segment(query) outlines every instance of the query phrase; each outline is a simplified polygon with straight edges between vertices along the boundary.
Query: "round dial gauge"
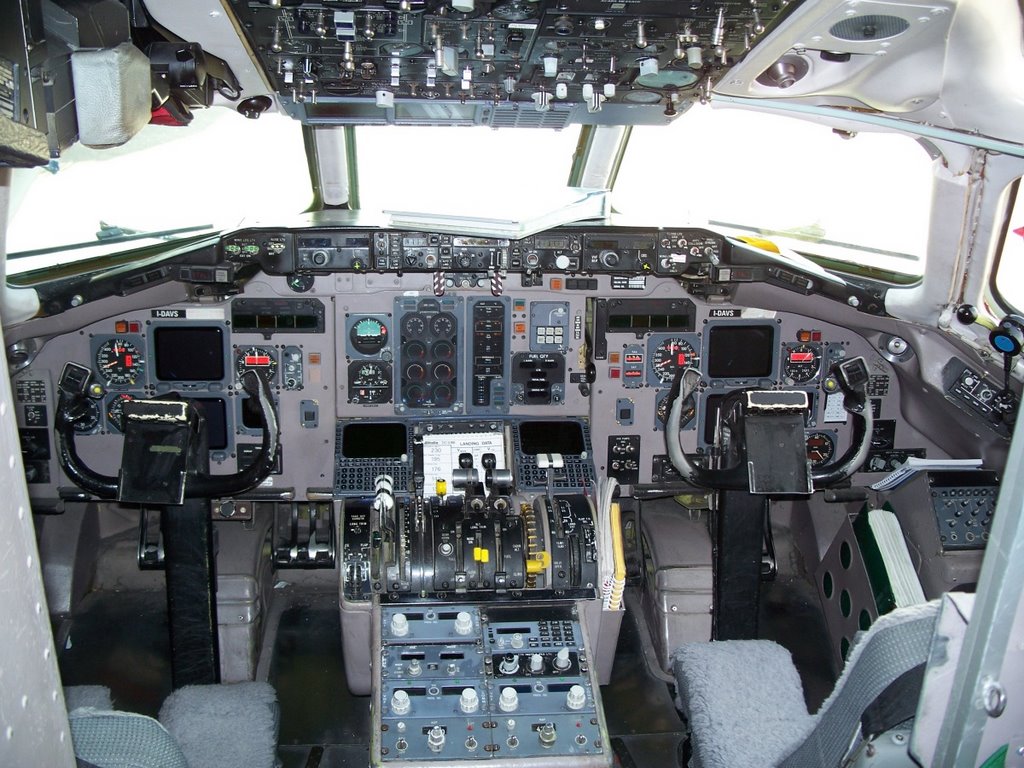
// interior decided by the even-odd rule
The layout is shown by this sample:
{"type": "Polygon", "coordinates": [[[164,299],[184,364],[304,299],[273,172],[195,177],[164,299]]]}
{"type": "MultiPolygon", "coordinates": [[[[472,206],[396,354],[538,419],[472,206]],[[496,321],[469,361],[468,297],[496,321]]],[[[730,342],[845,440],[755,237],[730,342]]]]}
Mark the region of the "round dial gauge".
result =
{"type": "Polygon", "coordinates": [[[455,331],[455,318],[449,313],[442,313],[433,317],[430,323],[430,330],[435,336],[450,337],[455,331]]]}
{"type": "Polygon", "coordinates": [[[521,21],[533,16],[534,12],[528,3],[517,0],[512,0],[512,2],[508,2],[493,8],[492,12],[494,16],[505,21],[521,21]]]}
{"type": "Polygon", "coordinates": [[[803,383],[811,380],[818,374],[821,362],[821,350],[811,344],[787,345],[784,350],[784,376],[794,382],[803,383]]]}
{"type": "Polygon", "coordinates": [[[349,336],[354,349],[365,355],[374,354],[379,351],[386,345],[388,338],[388,329],[380,320],[370,317],[365,317],[356,321],[352,327],[349,336]]]}
{"type": "Polygon", "coordinates": [[[414,338],[422,336],[426,329],[426,324],[423,316],[416,314],[409,314],[404,317],[401,323],[401,329],[403,337],[407,338],[414,338]]]}
{"type": "Polygon", "coordinates": [[[806,435],[805,443],[808,459],[812,467],[819,467],[829,462],[833,457],[835,453],[835,441],[831,434],[824,432],[813,432],[806,435]]]}
{"type": "Polygon", "coordinates": [[[134,343],[123,338],[112,338],[102,343],[96,352],[96,366],[99,376],[108,386],[123,387],[141,385],[145,369],[145,365],[143,357],[134,343]]]}
{"type": "Polygon", "coordinates": [[[135,399],[134,395],[126,393],[121,393],[113,396],[107,403],[106,415],[110,426],[119,431],[123,431],[123,426],[122,421],[124,404],[135,399]]]}
{"type": "Polygon", "coordinates": [[[421,45],[405,42],[392,42],[383,44],[382,49],[388,56],[396,56],[404,58],[409,58],[420,55],[425,49],[421,45]]]}
{"type": "Polygon", "coordinates": [[[100,411],[95,401],[91,399],[86,399],[81,403],[81,407],[75,418],[73,425],[74,431],[79,434],[86,434],[91,433],[98,428],[100,419],[100,411]]]}
{"type": "Polygon", "coordinates": [[[661,383],[671,383],[680,368],[699,367],[699,358],[692,345],[682,339],[670,338],[661,342],[654,350],[651,355],[651,364],[655,375],[661,383]]]}
{"type": "Polygon", "coordinates": [[[302,273],[291,273],[287,279],[287,284],[290,289],[297,293],[303,293],[309,291],[313,286],[315,282],[315,278],[312,274],[302,273]]]}
{"type": "Polygon", "coordinates": [[[236,354],[236,373],[240,379],[246,370],[254,370],[263,371],[271,382],[275,378],[278,362],[274,352],[266,347],[253,346],[239,349],[236,354]]]}
{"type": "MultiPolygon", "coordinates": [[[[671,390],[663,390],[661,395],[656,402],[655,414],[657,422],[656,427],[660,428],[664,428],[667,423],[670,409],[670,398],[671,390]]],[[[695,399],[692,395],[683,406],[680,421],[680,428],[683,428],[690,424],[696,414],[696,408],[695,399]]]]}
{"type": "Polygon", "coordinates": [[[389,364],[372,361],[352,363],[349,369],[349,397],[351,402],[370,404],[388,402],[391,396],[392,370],[389,364]]]}

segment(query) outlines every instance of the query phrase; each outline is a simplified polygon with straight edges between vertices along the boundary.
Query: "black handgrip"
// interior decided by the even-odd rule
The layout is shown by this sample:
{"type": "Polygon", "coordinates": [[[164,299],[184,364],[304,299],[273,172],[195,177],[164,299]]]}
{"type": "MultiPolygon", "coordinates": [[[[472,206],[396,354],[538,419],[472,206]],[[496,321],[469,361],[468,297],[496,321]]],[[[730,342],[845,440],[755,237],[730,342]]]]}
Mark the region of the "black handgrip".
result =
{"type": "Polygon", "coordinates": [[[89,399],[87,394],[92,378],[91,370],[77,363],[69,362],[63,368],[58,387],[59,394],[55,418],[55,428],[57,448],[57,458],[63,472],[75,485],[92,494],[101,498],[116,498],[118,489],[118,478],[99,474],[85,466],[76,451],[74,426],[80,409],[89,399]]]}
{"type": "MultiPolygon", "coordinates": [[[[863,463],[869,450],[873,419],[870,407],[866,405],[865,385],[869,378],[866,365],[860,357],[838,363],[831,371],[844,394],[844,409],[851,415],[853,422],[853,433],[850,446],[844,455],[835,462],[813,470],[811,476],[815,489],[820,489],[849,478],[863,463]]],[[[671,463],[684,481],[700,487],[722,490],[744,490],[748,488],[748,472],[742,462],[733,468],[707,469],[694,465],[685,454],[679,442],[683,402],[694,394],[700,382],[700,372],[691,368],[679,368],[672,390],[675,394],[672,400],[665,431],[666,445],[671,463]]]]}
{"type": "MultiPolygon", "coordinates": [[[[258,402],[262,431],[262,443],[253,463],[243,470],[229,475],[211,475],[190,470],[186,481],[184,494],[186,498],[209,498],[241,494],[259,485],[272,472],[280,443],[279,423],[268,381],[256,370],[246,370],[242,376],[242,386],[246,393],[258,402]]],[[[118,478],[97,473],[87,467],[76,451],[74,426],[76,411],[87,398],[86,393],[91,374],[88,369],[76,363],[68,363],[62,373],[55,427],[58,451],[58,460],[64,473],[75,485],[98,497],[108,499],[118,498],[119,488],[118,478]]]]}

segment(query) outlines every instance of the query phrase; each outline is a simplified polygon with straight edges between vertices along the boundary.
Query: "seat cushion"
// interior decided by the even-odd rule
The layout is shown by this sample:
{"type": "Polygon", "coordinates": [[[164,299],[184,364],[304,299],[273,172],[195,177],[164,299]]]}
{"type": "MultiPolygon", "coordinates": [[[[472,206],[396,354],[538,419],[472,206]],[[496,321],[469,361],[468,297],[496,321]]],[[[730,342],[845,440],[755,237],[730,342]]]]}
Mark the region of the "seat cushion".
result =
{"type": "Polygon", "coordinates": [[[184,687],[173,692],[165,701],[158,717],[181,747],[191,768],[275,768],[279,715],[276,694],[271,684],[256,682],[184,687]]]}
{"type": "Polygon", "coordinates": [[[111,693],[109,687],[98,685],[80,685],[76,686],[67,686],[63,689],[66,707],[69,712],[84,707],[108,711],[114,709],[112,702],[111,693]]]}
{"type": "Polygon", "coordinates": [[[678,685],[679,704],[687,719],[691,733],[692,759],[690,765],[694,768],[724,768],[774,766],[793,750],[813,727],[814,719],[807,712],[800,679],[788,651],[774,642],[755,640],[685,643],[673,654],[673,666],[678,685]]]}
{"type": "Polygon", "coordinates": [[[160,723],[149,717],[134,713],[114,711],[101,711],[88,708],[77,708],[69,714],[70,731],[76,757],[98,768],[190,768],[181,749],[160,723]]]}

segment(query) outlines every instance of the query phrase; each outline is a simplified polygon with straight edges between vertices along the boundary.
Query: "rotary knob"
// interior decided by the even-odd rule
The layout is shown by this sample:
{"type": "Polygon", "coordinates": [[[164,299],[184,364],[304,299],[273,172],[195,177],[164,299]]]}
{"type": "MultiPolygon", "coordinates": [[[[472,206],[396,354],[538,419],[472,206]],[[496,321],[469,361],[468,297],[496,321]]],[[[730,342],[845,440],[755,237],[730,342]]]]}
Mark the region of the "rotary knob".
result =
{"type": "Polygon", "coordinates": [[[575,711],[583,709],[586,703],[586,693],[584,688],[580,685],[576,684],[571,687],[567,693],[566,700],[566,704],[569,709],[575,711]]]}
{"type": "Polygon", "coordinates": [[[440,726],[435,726],[427,733],[427,741],[429,749],[434,752],[439,752],[443,749],[446,739],[445,730],[440,726]]]}
{"type": "Polygon", "coordinates": [[[516,711],[518,707],[518,693],[513,687],[506,687],[501,690],[498,703],[500,711],[509,713],[516,711]]]}
{"type": "Polygon", "coordinates": [[[499,667],[500,672],[505,675],[514,675],[518,673],[519,669],[519,657],[515,654],[507,654],[500,664],[499,667]]]}
{"type": "Polygon", "coordinates": [[[403,716],[409,713],[411,708],[411,700],[407,692],[403,690],[396,690],[393,695],[391,701],[391,708],[392,714],[399,716],[403,716]]]}
{"type": "Polygon", "coordinates": [[[405,615],[401,613],[393,614],[390,625],[392,635],[396,637],[406,637],[409,633],[409,629],[408,620],[405,615]]]}
{"type": "Polygon", "coordinates": [[[568,648],[563,647],[558,651],[556,656],[553,661],[554,668],[559,671],[566,671],[571,665],[570,657],[568,648]]]}
{"type": "Polygon", "coordinates": [[[470,634],[473,628],[472,618],[471,614],[465,611],[462,611],[457,614],[454,624],[454,629],[456,634],[464,636],[470,634]]]}
{"type": "Polygon", "coordinates": [[[474,688],[464,688],[460,697],[459,704],[460,710],[466,714],[471,714],[477,712],[480,706],[479,696],[474,688]]]}

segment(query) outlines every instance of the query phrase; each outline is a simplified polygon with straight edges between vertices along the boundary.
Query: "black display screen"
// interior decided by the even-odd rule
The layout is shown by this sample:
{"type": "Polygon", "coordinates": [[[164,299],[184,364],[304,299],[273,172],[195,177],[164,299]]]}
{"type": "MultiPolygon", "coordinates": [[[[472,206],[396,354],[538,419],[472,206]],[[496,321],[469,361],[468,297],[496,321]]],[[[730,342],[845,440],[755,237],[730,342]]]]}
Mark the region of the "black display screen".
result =
{"type": "Polygon", "coordinates": [[[689,315],[681,314],[613,314],[608,317],[608,327],[609,331],[630,330],[671,330],[692,331],[692,321],[689,315]]]}
{"type": "Polygon", "coordinates": [[[355,459],[370,458],[398,458],[407,452],[406,438],[406,427],[399,423],[355,423],[344,426],[342,441],[342,455],[347,458],[355,459]]]}
{"type": "Polygon", "coordinates": [[[228,435],[225,400],[221,398],[188,398],[197,408],[205,418],[209,450],[216,451],[227,449],[228,444],[228,435]]]}
{"type": "Polygon", "coordinates": [[[168,326],[157,328],[154,332],[155,365],[157,378],[164,381],[218,381],[224,378],[223,330],[218,327],[168,326]]]}
{"type": "Polygon", "coordinates": [[[519,424],[519,433],[522,452],[527,455],[548,454],[579,455],[585,451],[585,441],[581,426],[577,422],[567,421],[527,421],[519,424]]]}
{"type": "Polygon", "coordinates": [[[715,326],[710,329],[707,355],[708,375],[713,379],[749,379],[770,377],[773,370],[775,345],[774,340],[774,328],[770,325],[723,325],[715,326]]]}

